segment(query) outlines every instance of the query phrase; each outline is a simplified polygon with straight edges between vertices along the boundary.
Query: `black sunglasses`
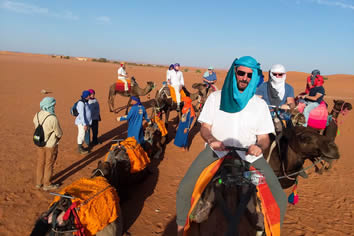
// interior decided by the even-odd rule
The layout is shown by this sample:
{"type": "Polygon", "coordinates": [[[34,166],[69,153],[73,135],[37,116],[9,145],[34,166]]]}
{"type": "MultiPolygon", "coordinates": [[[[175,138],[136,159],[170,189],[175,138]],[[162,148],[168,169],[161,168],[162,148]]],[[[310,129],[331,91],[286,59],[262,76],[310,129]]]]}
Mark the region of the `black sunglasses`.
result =
{"type": "Polygon", "coordinates": [[[286,73],[272,73],[274,77],[275,76],[282,76],[286,73]]]}
{"type": "Polygon", "coordinates": [[[252,74],[254,73],[246,73],[245,71],[237,70],[236,74],[239,76],[245,76],[243,75],[247,74],[247,77],[251,79],[252,78],[252,74]]]}

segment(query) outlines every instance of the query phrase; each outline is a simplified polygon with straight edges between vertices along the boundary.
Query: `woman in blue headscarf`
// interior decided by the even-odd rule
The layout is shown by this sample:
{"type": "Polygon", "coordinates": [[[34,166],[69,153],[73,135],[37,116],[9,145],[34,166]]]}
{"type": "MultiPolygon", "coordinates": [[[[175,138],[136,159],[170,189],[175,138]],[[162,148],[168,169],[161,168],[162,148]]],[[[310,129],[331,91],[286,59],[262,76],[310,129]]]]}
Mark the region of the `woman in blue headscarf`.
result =
{"type": "Polygon", "coordinates": [[[147,115],[146,111],[139,98],[134,96],[130,97],[134,103],[135,103],[130,110],[128,114],[128,115],[120,117],[117,118],[117,121],[121,121],[128,120],[128,137],[134,137],[139,144],[143,144],[144,140],[143,129],[142,123],[144,118],[148,123],[150,120],[147,115]]]}

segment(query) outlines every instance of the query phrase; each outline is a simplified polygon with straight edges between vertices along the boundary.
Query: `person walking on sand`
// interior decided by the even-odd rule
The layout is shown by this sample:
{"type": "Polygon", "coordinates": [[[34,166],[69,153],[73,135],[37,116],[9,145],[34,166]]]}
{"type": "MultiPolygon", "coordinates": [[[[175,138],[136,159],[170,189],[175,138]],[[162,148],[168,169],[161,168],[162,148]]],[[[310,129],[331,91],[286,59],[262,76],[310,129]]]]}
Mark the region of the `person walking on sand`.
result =
{"type": "Polygon", "coordinates": [[[191,125],[196,116],[195,112],[192,105],[192,101],[190,97],[184,97],[183,99],[184,105],[182,109],[182,114],[181,119],[179,123],[174,143],[177,146],[183,148],[184,152],[188,150],[188,136],[190,131],[191,125]]]}
{"type": "Polygon", "coordinates": [[[174,66],[174,70],[171,70],[170,73],[170,82],[175,91],[177,104],[177,111],[179,112],[180,110],[181,96],[180,92],[184,86],[184,81],[183,74],[180,70],[180,65],[179,63],[175,63],[174,66]]]}
{"type": "Polygon", "coordinates": [[[139,144],[143,144],[144,142],[143,128],[142,123],[144,118],[147,122],[151,122],[147,115],[145,108],[140,101],[141,100],[137,97],[133,96],[131,98],[134,104],[126,116],[117,117],[117,121],[123,121],[128,120],[128,137],[134,137],[139,144]]]}
{"type": "Polygon", "coordinates": [[[44,133],[44,139],[47,144],[43,147],[38,147],[37,150],[38,155],[37,158],[36,183],[35,187],[38,189],[42,188],[46,191],[56,189],[60,186],[59,185],[51,183],[51,178],[53,174],[54,165],[57,158],[58,152],[58,145],[63,133],[61,128],[57,117],[55,113],[55,109],[56,101],[53,97],[44,97],[40,103],[40,111],[34,116],[33,121],[35,128],[40,124],[42,125],[44,133]]]}
{"type": "Polygon", "coordinates": [[[78,153],[81,154],[87,154],[89,150],[85,150],[83,147],[83,141],[84,143],[86,133],[89,132],[89,128],[92,123],[91,111],[88,102],[90,94],[90,92],[86,90],[82,92],[81,99],[82,100],[78,101],[77,106],[78,115],[75,120],[75,124],[77,125],[78,129],[77,144],[78,142],[78,153]]]}
{"type": "Polygon", "coordinates": [[[181,182],[178,189],[176,199],[176,211],[177,231],[178,235],[183,235],[184,227],[191,204],[191,198],[196,181],[203,170],[212,163],[228,153],[226,146],[241,147],[248,147],[247,153],[242,152],[238,152],[239,156],[248,164],[261,171],[264,175],[266,181],[279,207],[280,225],[284,217],[287,204],[287,198],[277,178],[272,169],[264,158],[262,153],[268,148],[270,143],[269,134],[275,131],[268,107],[264,100],[254,95],[260,78],[260,64],[253,58],[249,56],[245,56],[238,59],[234,60],[225,79],[222,90],[214,92],[208,97],[198,120],[201,124],[200,134],[206,143],[206,147],[196,158],[191,165],[181,182]]]}
{"type": "Polygon", "coordinates": [[[121,62],[120,65],[120,67],[117,72],[118,74],[118,80],[121,80],[124,84],[124,90],[127,91],[128,91],[129,87],[128,89],[128,84],[127,80],[128,78],[128,74],[125,69],[126,69],[125,64],[125,62],[121,62]]]}
{"type": "Polygon", "coordinates": [[[95,92],[93,89],[89,89],[90,94],[88,102],[91,111],[92,123],[91,127],[92,131],[92,140],[91,145],[93,146],[98,144],[99,143],[98,139],[98,135],[99,121],[101,121],[100,112],[100,108],[99,103],[95,97],[95,92]]]}

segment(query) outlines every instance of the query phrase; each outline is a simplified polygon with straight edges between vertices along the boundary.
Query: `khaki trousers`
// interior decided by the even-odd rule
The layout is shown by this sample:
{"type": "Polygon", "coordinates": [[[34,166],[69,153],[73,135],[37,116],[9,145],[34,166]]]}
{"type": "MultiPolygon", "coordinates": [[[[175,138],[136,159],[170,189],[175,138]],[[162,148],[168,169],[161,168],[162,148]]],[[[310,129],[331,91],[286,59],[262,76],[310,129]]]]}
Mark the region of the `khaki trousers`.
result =
{"type": "Polygon", "coordinates": [[[56,160],[58,152],[58,145],[54,146],[56,147],[49,148],[45,147],[38,148],[37,166],[36,177],[36,185],[41,185],[46,186],[51,185],[50,179],[51,179],[53,172],[54,164],[56,160]]]}

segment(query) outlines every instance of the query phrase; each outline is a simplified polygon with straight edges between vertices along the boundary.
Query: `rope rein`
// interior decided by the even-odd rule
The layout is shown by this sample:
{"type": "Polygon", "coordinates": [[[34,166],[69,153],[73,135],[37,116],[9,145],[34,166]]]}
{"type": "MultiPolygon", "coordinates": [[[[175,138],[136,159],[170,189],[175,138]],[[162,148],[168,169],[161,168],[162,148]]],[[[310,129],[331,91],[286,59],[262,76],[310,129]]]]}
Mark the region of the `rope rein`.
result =
{"type": "MultiPolygon", "coordinates": [[[[320,157],[318,157],[319,159],[310,166],[305,168],[301,170],[288,175],[287,175],[284,170],[285,175],[283,176],[278,177],[278,179],[282,179],[287,178],[289,179],[290,176],[293,176],[302,172],[304,172],[309,169],[313,167],[321,161],[324,160],[320,157]]],[[[295,178],[291,178],[290,180],[295,180],[295,178]]],[[[284,163],[283,164],[284,166],[284,163]]]]}

